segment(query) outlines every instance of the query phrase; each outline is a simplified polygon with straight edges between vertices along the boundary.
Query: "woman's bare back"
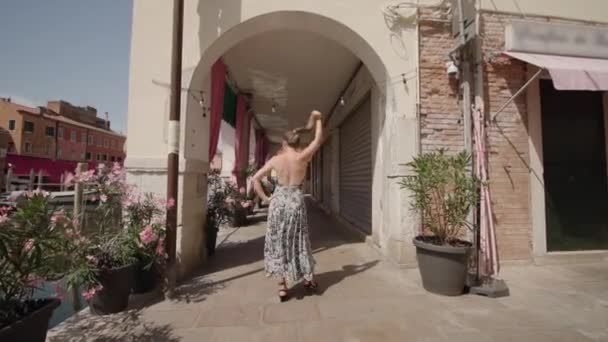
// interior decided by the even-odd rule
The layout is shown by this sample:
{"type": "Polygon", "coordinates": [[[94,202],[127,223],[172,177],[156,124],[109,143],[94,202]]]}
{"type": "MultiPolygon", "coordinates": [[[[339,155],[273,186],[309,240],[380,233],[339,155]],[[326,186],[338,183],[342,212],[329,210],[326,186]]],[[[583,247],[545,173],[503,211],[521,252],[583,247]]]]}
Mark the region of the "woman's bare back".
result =
{"type": "Polygon", "coordinates": [[[314,139],[306,147],[300,150],[296,145],[300,137],[296,134],[297,129],[286,133],[291,133],[289,140],[295,140],[291,142],[284,140],[281,152],[269,160],[253,177],[254,188],[256,192],[261,199],[265,200],[269,199],[261,185],[260,179],[274,170],[277,174],[279,184],[285,186],[300,186],[303,182],[306,176],[307,168],[308,164],[317,150],[320,148],[322,136],[322,114],[316,110],[311,112],[308,123],[306,127],[307,130],[314,128],[314,139]]]}
{"type": "Polygon", "coordinates": [[[301,152],[290,149],[283,152],[274,157],[271,161],[272,168],[277,174],[279,184],[287,186],[298,186],[302,184],[305,178],[309,161],[301,155],[301,152]]]}

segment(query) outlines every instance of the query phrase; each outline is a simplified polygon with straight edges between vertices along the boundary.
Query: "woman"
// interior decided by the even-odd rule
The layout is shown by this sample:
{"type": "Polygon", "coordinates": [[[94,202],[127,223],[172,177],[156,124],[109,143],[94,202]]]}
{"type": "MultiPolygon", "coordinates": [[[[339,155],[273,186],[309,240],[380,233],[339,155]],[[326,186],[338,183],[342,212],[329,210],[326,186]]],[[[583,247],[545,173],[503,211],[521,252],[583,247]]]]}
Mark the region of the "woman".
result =
{"type": "Polygon", "coordinates": [[[266,275],[270,277],[279,277],[279,297],[282,303],[289,298],[287,281],[296,282],[304,279],[304,287],[309,292],[316,290],[317,286],[314,280],[314,271],[315,261],[312,254],[308,230],[306,206],[301,187],[306,175],[308,164],[321,145],[322,131],[322,114],[317,111],[312,111],[307,126],[289,131],[284,134],[281,152],[269,160],[253,177],[254,189],[261,199],[270,202],[268,220],[268,228],[265,239],[264,256],[266,275]],[[278,184],[270,200],[262,188],[260,180],[273,170],[277,173],[278,184]],[[300,148],[300,132],[309,131],[314,128],[314,140],[305,148],[300,148]]]}

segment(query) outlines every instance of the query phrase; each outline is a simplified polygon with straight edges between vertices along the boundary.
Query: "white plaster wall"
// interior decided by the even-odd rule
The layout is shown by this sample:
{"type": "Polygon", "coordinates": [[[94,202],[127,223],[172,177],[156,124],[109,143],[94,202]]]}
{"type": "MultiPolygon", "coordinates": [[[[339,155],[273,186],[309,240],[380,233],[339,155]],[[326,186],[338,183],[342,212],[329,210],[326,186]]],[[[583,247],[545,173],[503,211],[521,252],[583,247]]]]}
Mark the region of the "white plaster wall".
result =
{"type": "MultiPolygon", "coordinates": [[[[381,10],[392,1],[346,0],[268,0],[264,1],[218,0],[185,0],[182,86],[191,88],[191,93],[182,92],[182,127],[180,165],[182,181],[193,182],[206,172],[208,143],[208,117],[194,97],[203,91],[207,107],[209,99],[209,69],[213,62],[229,48],[244,39],[269,30],[280,29],[304,30],[321,34],[345,46],[366,64],[373,78],[374,105],[373,137],[375,146],[374,153],[373,216],[374,234],[382,249],[390,258],[402,263],[414,262],[410,238],[416,228],[408,209],[408,197],[397,187],[395,177],[403,173],[401,164],[410,160],[417,150],[416,87],[401,84],[401,74],[416,75],[416,28],[402,24],[388,28],[381,10]]],[[[130,179],[141,184],[146,188],[161,191],[165,188],[166,152],[166,124],[168,116],[172,19],[172,2],[157,0],[134,0],[129,99],[128,128],[129,134],[127,167],[130,172],[130,179]]],[[[180,223],[186,232],[201,224],[205,206],[185,198],[178,206],[180,223]],[[186,220],[191,227],[185,227],[186,220]]],[[[188,258],[204,259],[196,255],[184,256],[183,274],[192,270],[199,261],[188,258]]],[[[182,191],[180,197],[197,195],[182,191]]],[[[202,245],[201,241],[189,242],[202,245]]]]}

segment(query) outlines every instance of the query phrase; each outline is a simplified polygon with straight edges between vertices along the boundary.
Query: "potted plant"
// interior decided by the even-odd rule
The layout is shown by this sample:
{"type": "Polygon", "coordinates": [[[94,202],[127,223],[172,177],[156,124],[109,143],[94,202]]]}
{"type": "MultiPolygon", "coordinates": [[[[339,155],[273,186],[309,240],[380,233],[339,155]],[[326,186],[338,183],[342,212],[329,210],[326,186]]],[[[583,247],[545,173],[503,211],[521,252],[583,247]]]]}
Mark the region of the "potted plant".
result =
{"type": "Polygon", "coordinates": [[[231,183],[227,183],[226,188],[227,196],[225,201],[228,206],[230,214],[230,222],[233,227],[241,227],[247,225],[247,216],[249,208],[253,206],[253,203],[247,197],[246,189],[243,187],[239,188],[235,185],[231,183]]]}
{"type": "Polygon", "coordinates": [[[230,214],[229,208],[226,202],[227,196],[227,186],[225,181],[221,177],[217,171],[209,173],[208,180],[207,205],[206,228],[206,240],[207,254],[210,256],[214,254],[219,226],[227,221],[230,214]]]}
{"type": "Polygon", "coordinates": [[[60,304],[60,298],[49,298],[33,299],[34,290],[49,281],[57,281],[62,278],[68,270],[67,257],[73,249],[72,242],[65,233],[71,230],[72,222],[60,211],[55,211],[49,204],[46,193],[39,191],[27,193],[25,200],[19,201],[16,207],[11,209],[5,207],[0,209],[0,342],[22,341],[41,342],[45,341],[48,324],[53,312],[60,304]]]}
{"type": "Polygon", "coordinates": [[[465,152],[454,155],[448,155],[443,149],[436,152],[422,154],[407,164],[412,174],[403,178],[400,183],[403,188],[410,191],[412,202],[412,209],[420,213],[422,221],[422,232],[412,240],[416,248],[419,268],[424,288],[431,292],[444,295],[460,295],[464,292],[468,261],[472,244],[463,239],[467,228],[473,227],[467,221],[470,208],[477,204],[479,183],[470,171],[471,156],[465,152]]]}
{"type": "Polygon", "coordinates": [[[132,288],[137,251],[128,230],[123,228],[122,211],[122,201],[124,194],[131,190],[126,185],[124,172],[118,163],[111,168],[101,165],[95,170],[79,173],[69,178],[71,182],[84,182],[93,186],[99,195],[98,205],[90,214],[96,225],[96,231],[90,234],[90,238],[81,240],[77,249],[72,256],[72,270],[68,278],[68,283],[72,286],[82,286],[85,290],[82,295],[88,300],[91,312],[98,314],[107,314],[120,312],[128,306],[128,299],[132,288]]]}
{"type": "Polygon", "coordinates": [[[166,233],[166,210],[175,205],[173,200],[165,201],[150,193],[141,195],[134,188],[123,197],[124,222],[132,244],[131,249],[135,251],[135,256],[137,263],[134,276],[133,293],[139,294],[148,292],[157,287],[161,272],[166,260],[165,246],[164,244],[166,233]]]}

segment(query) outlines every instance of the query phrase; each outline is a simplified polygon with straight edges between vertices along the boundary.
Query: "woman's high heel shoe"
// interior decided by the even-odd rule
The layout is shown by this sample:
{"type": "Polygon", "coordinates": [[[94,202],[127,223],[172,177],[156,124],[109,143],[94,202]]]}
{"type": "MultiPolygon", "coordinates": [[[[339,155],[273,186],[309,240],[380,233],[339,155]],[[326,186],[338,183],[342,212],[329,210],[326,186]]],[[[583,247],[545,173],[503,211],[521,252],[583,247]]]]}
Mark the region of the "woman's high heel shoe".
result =
{"type": "Polygon", "coordinates": [[[287,290],[285,289],[280,289],[279,292],[279,299],[281,303],[289,300],[289,294],[287,290]]]}
{"type": "Polygon", "coordinates": [[[312,281],[305,281],[304,284],[304,288],[306,291],[308,295],[316,294],[318,289],[318,285],[316,282],[312,281]]]}

